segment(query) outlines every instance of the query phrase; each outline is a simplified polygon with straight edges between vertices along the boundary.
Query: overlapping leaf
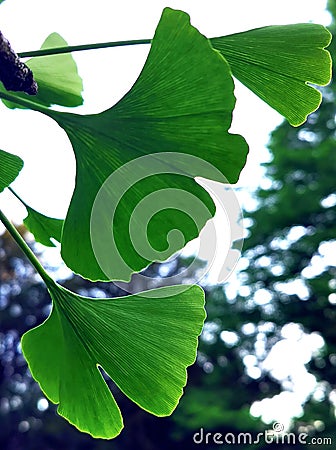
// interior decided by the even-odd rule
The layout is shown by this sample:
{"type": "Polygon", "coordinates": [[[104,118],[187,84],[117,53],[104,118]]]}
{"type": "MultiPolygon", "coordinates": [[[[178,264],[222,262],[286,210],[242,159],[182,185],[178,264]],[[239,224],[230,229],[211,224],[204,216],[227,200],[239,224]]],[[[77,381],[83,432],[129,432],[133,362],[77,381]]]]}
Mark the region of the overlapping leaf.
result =
{"type": "Polygon", "coordinates": [[[42,214],[31,207],[14,191],[12,190],[13,195],[23,204],[27,211],[27,217],[23,220],[24,224],[29,231],[33,234],[36,241],[46,246],[50,247],[54,247],[56,245],[52,242],[52,238],[59,242],[61,242],[62,231],[64,220],[49,217],[42,214]]]}
{"type": "MultiPolygon", "coordinates": [[[[156,31],[148,58],[138,79],[127,95],[114,107],[99,114],[84,116],[53,111],[48,112],[67,133],[72,143],[77,163],[76,186],[64,225],[62,241],[62,255],[66,263],[73,271],[93,280],[119,279],[128,280],[133,272],[141,270],[154,260],[164,260],[198,235],[207,220],[214,214],[215,208],[210,196],[193,180],[195,176],[214,176],[208,171],[192,166],[176,167],[175,173],[154,174],[130,186],[125,198],[120,200],[114,191],[116,187],[111,187],[106,207],[106,217],[102,218],[103,229],[101,234],[113,234],[116,248],[103,248],[106,255],[111,255],[109,264],[111,271],[107,274],[101,268],[93,251],[90,233],[91,210],[98,192],[108,177],[124,164],[141,156],[163,152],[177,152],[196,156],[210,163],[231,182],[236,182],[246,160],[247,146],[242,136],[228,134],[235,101],[233,93],[233,83],[227,63],[210,45],[208,40],[190,25],[188,14],[166,8],[156,31]],[[174,211],[163,211],[154,216],[147,229],[148,235],[144,234],[143,223],[135,223],[135,235],[143,236],[143,241],[149,242],[154,250],[143,256],[134,249],[128,232],[130,218],[136,204],[151,193],[168,187],[188,192],[196,201],[185,200],[178,203],[174,211]],[[172,239],[167,251],[167,228],[180,230],[184,236],[184,241],[172,239]],[[109,212],[118,205],[113,227],[109,220],[109,212]],[[196,216],[201,217],[195,227],[183,210],[188,210],[192,218],[196,216]],[[196,199],[200,198],[203,208],[197,204],[196,199]],[[127,261],[126,268],[120,261],[127,261]],[[195,211],[189,210],[195,203],[195,211]]],[[[124,178],[132,180],[132,176],[125,168],[124,178]]],[[[158,211],[161,207],[159,195],[156,200],[158,211]]]]}
{"type": "Polygon", "coordinates": [[[0,193],[13,182],[18,175],[22,168],[24,163],[18,156],[8,153],[0,149],[0,193]]]}
{"type": "MultiPolygon", "coordinates": [[[[27,66],[33,71],[34,77],[38,85],[38,93],[35,97],[30,96],[29,100],[37,104],[47,106],[55,104],[68,107],[75,107],[81,105],[83,101],[82,95],[83,85],[81,77],[78,75],[77,66],[71,54],[59,54],[50,56],[36,57],[30,59],[26,62],[27,66]]],[[[41,49],[48,48],[63,47],[68,45],[66,41],[57,33],[52,33],[46,39],[42,45],[41,49]]],[[[3,99],[3,103],[10,108],[21,108],[23,107],[3,99]]],[[[17,94],[17,97],[27,98],[27,94],[17,94]]]]}
{"type": "Polygon", "coordinates": [[[58,412],[79,429],[99,438],[114,438],[121,430],[123,425],[119,409],[98,368],[103,369],[126,395],[142,408],[158,416],[170,415],[175,408],[186,384],[186,368],[194,362],[196,356],[197,338],[201,331],[205,316],[203,290],[196,286],[176,286],[158,289],[126,297],[107,299],[92,299],[76,295],[50,281],[48,285],[54,304],[50,317],[41,325],[25,334],[22,339],[22,348],[32,373],[47,397],[54,403],[59,403],[58,412]]]}
{"type": "Polygon", "coordinates": [[[36,241],[46,246],[50,247],[54,247],[55,245],[51,240],[53,237],[56,241],[61,242],[61,238],[63,225],[64,221],[63,220],[49,217],[42,214],[25,204],[28,214],[24,220],[24,224],[29,231],[33,234],[36,241]]]}
{"type": "Polygon", "coordinates": [[[231,35],[211,39],[212,44],[226,59],[230,65],[233,75],[262,99],[284,116],[292,125],[297,126],[303,123],[306,119],[307,115],[316,110],[321,103],[321,93],[309,84],[324,86],[329,83],[331,78],[331,58],[329,52],[325,50],[331,40],[331,35],[325,27],[315,24],[296,24],[281,26],[270,26],[231,35]]]}

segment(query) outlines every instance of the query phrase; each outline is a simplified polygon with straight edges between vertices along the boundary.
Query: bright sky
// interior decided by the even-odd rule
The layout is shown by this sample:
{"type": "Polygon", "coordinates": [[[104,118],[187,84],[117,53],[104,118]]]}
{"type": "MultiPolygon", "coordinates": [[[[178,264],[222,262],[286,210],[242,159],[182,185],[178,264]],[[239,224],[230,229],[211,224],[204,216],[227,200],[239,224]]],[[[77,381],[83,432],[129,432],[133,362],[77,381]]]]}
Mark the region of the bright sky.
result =
{"type": "MultiPolygon", "coordinates": [[[[219,36],[271,24],[285,24],[310,21],[328,25],[330,16],[324,11],[326,0],[233,0],[229,1],[217,0],[200,1],[190,0],[152,0],[115,2],[108,0],[83,1],[79,0],[50,2],[43,0],[6,0],[1,6],[1,30],[17,52],[38,49],[48,34],[55,31],[62,35],[71,45],[94,42],[148,38],[152,37],[163,8],[168,6],[186,11],[190,14],[192,24],[208,37],[219,36]]],[[[64,218],[74,185],[74,160],[71,147],[64,132],[50,119],[38,113],[18,110],[10,111],[1,104],[0,109],[1,132],[0,137],[0,148],[18,155],[26,162],[23,170],[13,187],[32,207],[50,216],[64,218]]],[[[74,54],[84,83],[85,105],[75,112],[97,112],[108,108],[129,90],[143,66],[149,46],[135,46],[78,53],[74,54]]],[[[246,167],[241,175],[239,186],[251,191],[258,185],[262,176],[260,163],[268,158],[265,148],[269,133],[282,119],[278,114],[247,90],[237,83],[237,105],[234,115],[232,131],[242,134],[250,145],[250,154],[246,167]]],[[[25,210],[6,192],[0,195],[0,206],[14,221],[21,222],[25,215],[25,210]]],[[[319,346],[310,345],[312,353],[319,346]]],[[[301,398],[296,401],[298,409],[301,398]]],[[[225,218],[225,210],[220,217],[225,218]]]]}

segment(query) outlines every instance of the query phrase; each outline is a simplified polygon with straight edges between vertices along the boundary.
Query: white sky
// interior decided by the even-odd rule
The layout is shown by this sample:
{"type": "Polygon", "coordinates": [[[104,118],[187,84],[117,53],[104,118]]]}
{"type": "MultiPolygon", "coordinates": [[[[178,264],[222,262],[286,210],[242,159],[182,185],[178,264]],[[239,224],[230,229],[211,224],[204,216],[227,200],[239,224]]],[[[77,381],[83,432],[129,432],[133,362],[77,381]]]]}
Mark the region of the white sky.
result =
{"type": "MultiPolygon", "coordinates": [[[[233,0],[229,1],[217,0],[200,1],[192,0],[169,1],[155,0],[114,2],[110,0],[80,1],[59,0],[53,3],[43,0],[7,0],[0,6],[1,16],[1,30],[17,52],[38,49],[48,34],[55,31],[62,35],[71,45],[94,42],[147,38],[152,37],[163,8],[169,6],[186,11],[190,14],[192,24],[208,37],[219,36],[267,25],[303,22],[329,23],[329,16],[324,10],[327,0],[233,0]]],[[[27,111],[10,111],[1,104],[0,109],[1,132],[0,137],[0,148],[18,154],[25,162],[24,169],[12,186],[32,207],[50,216],[64,218],[74,185],[74,160],[71,147],[64,132],[50,119],[38,113],[27,111]]],[[[97,112],[112,106],[132,85],[141,69],[150,46],[136,46],[78,53],[74,54],[84,83],[85,104],[75,112],[97,112]]],[[[265,148],[269,133],[282,119],[278,114],[239,84],[236,91],[237,101],[232,130],[243,135],[250,145],[250,155],[246,166],[241,175],[239,186],[250,191],[257,186],[262,175],[260,162],[268,158],[265,148]]],[[[21,222],[25,215],[25,210],[6,192],[0,195],[0,206],[15,222],[21,222]]],[[[291,404],[293,411],[300,410],[301,397],[296,397],[291,404]]],[[[281,410],[280,402],[276,407],[276,414],[281,410]]]]}

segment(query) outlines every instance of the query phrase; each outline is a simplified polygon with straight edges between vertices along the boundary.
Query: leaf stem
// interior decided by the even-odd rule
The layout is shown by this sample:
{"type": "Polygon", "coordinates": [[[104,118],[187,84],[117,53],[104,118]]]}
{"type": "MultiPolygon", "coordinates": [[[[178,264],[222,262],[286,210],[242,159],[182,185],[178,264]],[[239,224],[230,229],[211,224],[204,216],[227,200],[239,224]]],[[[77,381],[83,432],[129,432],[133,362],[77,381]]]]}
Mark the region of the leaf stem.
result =
{"type": "Polygon", "coordinates": [[[35,255],[22,237],[11,222],[8,219],[0,209],[0,220],[4,225],[12,237],[26,256],[39,274],[48,287],[52,283],[54,283],[51,277],[47,273],[35,255]]]}
{"type": "Polygon", "coordinates": [[[43,49],[33,51],[21,52],[17,55],[22,58],[29,57],[33,57],[48,56],[52,55],[68,53],[72,52],[90,50],[96,49],[116,47],[123,46],[127,46],[143,44],[150,44],[152,39],[140,39],[138,40],[132,40],[109,42],[97,43],[85,44],[73,46],[57,47],[53,48],[43,49]]]}
{"type": "Polygon", "coordinates": [[[28,206],[24,200],[9,186],[7,187],[10,192],[27,208],[28,206]]]}
{"type": "Polygon", "coordinates": [[[52,112],[51,110],[47,108],[28,99],[23,98],[7,92],[0,91],[0,98],[1,98],[10,102],[15,103],[24,107],[27,108],[46,114],[50,116],[52,112]]]}

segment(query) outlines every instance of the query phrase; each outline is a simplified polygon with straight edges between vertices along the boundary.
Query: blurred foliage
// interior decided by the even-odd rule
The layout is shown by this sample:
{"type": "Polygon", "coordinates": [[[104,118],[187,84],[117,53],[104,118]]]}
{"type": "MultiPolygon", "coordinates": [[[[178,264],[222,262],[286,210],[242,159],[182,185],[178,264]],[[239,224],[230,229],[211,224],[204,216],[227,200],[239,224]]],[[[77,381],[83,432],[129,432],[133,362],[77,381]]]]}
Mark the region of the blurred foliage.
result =
{"type": "MultiPolygon", "coordinates": [[[[259,358],[260,366],[276,343],[282,341],[284,327],[288,324],[297,324],[302,333],[322,337],[324,342],[322,349],[314,354],[306,366],[309,373],[316,377],[317,387],[305,403],[303,416],[294,420],[293,429],[298,432],[307,432],[320,438],[324,436],[333,437],[334,446],[336,441],[335,411],[336,399],[336,254],[336,188],[335,184],[336,162],[336,128],[335,81],[322,90],[324,99],[319,110],[310,115],[306,123],[298,128],[292,128],[285,122],[272,133],[269,145],[271,161],[265,164],[265,175],[270,182],[266,188],[258,189],[254,196],[257,205],[255,210],[245,214],[249,228],[243,255],[246,268],[239,274],[240,286],[234,304],[244,303],[251,313],[252,321],[257,331],[250,339],[256,343],[258,330],[266,323],[272,331],[264,334],[265,355],[259,358]]],[[[336,53],[336,44],[334,40],[330,48],[333,59],[336,53]]],[[[286,390],[291,380],[278,380],[286,390]]],[[[336,26],[334,21],[329,29],[335,34],[336,26]]],[[[330,2],[332,12],[336,13],[334,2],[330,2]]],[[[237,318],[236,326],[241,327],[237,318]]]]}

